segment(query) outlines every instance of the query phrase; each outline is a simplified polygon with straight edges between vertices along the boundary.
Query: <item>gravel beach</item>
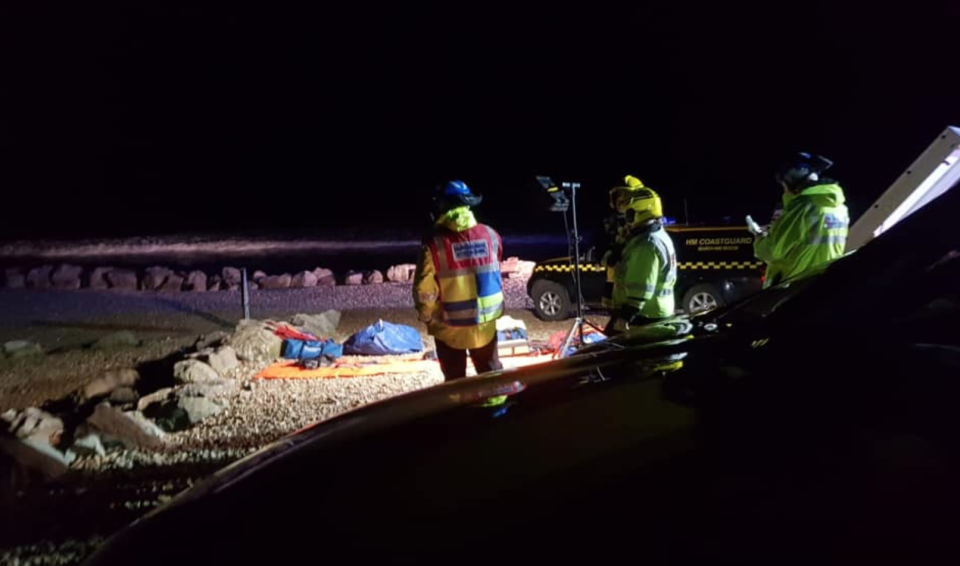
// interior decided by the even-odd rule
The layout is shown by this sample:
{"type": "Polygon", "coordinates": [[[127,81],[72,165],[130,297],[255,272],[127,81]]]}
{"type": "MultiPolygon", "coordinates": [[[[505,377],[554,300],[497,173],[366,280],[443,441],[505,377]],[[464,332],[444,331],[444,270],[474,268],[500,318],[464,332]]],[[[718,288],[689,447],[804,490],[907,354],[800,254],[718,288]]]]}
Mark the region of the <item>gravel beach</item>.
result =
{"type": "MultiPolygon", "coordinates": [[[[0,564],[68,564],[75,563],[107,535],[213,471],[291,432],[366,404],[443,382],[438,368],[422,373],[311,380],[251,380],[263,367],[243,361],[233,375],[242,385],[222,399],[226,409],[187,430],[166,434],[162,451],[114,449],[103,455],[80,456],[71,464],[69,472],[51,484],[32,484],[19,492],[0,518],[6,524],[0,537],[0,564]],[[74,507],[82,503],[85,513],[76,513],[74,507]]],[[[240,296],[237,292],[184,293],[0,290],[0,341],[32,339],[46,351],[45,356],[0,360],[0,411],[37,406],[75,391],[108,370],[141,367],[154,361],[186,353],[201,335],[217,330],[232,331],[241,317],[240,296]],[[116,331],[132,331],[141,344],[102,350],[88,348],[91,343],[116,331]]],[[[379,319],[420,328],[428,349],[434,348],[413,312],[410,283],[385,284],[252,292],[251,317],[258,319],[285,320],[297,313],[318,313],[332,308],[343,313],[335,338],[340,341],[379,319]]],[[[532,316],[523,278],[504,280],[508,315],[525,321],[532,341],[546,341],[552,333],[569,328],[569,322],[545,323],[532,316]]]]}

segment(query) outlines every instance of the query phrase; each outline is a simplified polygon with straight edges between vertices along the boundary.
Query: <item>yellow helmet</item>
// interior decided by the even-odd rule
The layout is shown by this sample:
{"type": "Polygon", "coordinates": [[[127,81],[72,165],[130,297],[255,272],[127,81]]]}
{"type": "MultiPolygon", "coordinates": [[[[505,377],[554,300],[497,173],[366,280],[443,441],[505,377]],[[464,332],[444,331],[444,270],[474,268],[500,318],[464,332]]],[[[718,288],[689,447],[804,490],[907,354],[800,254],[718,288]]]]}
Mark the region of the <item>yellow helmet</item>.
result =
{"type": "Polygon", "coordinates": [[[625,214],[628,226],[635,227],[640,225],[649,220],[663,217],[662,204],[661,199],[657,193],[651,189],[644,187],[636,189],[630,194],[630,198],[618,212],[625,214]]]}
{"type": "Polygon", "coordinates": [[[624,177],[625,186],[614,187],[610,192],[610,208],[618,212],[623,212],[624,208],[631,198],[631,194],[635,191],[644,187],[642,181],[632,175],[628,175],[624,177]]]}

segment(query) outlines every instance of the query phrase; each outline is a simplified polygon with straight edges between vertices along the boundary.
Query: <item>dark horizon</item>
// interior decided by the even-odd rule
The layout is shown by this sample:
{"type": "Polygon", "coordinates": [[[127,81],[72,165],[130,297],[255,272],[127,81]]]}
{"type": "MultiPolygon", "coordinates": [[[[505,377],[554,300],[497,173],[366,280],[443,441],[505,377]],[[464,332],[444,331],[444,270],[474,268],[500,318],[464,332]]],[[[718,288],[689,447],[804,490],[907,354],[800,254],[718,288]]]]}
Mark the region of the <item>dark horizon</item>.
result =
{"type": "Polygon", "coordinates": [[[581,220],[586,228],[597,227],[610,188],[632,173],[661,193],[667,214],[682,219],[685,198],[693,221],[739,221],[745,213],[766,217],[780,199],[771,171],[782,158],[798,150],[818,151],[837,162],[831,173],[845,187],[854,217],[873,201],[947,125],[960,123],[948,62],[955,49],[938,26],[960,15],[960,5],[946,3],[860,9],[815,2],[801,8],[776,6],[738,10],[718,5],[656,4],[632,8],[567,10],[388,7],[348,7],[265,12],[210,7],[176,8],[162,4],[102,10],[87,7],[6,9],[11,58],[3,88],[4,207],[0,215],[0,238],[78,238],[188,233],[305,233],[372,226],[390,230],[419,229],[426,221],[426,203],[433,185],[447,178],[461,178],[487,198],[477,215],[505,232],[548,233],[562,230],[562,219],[548,212],[536,175],[583,182],[581,220]]]}

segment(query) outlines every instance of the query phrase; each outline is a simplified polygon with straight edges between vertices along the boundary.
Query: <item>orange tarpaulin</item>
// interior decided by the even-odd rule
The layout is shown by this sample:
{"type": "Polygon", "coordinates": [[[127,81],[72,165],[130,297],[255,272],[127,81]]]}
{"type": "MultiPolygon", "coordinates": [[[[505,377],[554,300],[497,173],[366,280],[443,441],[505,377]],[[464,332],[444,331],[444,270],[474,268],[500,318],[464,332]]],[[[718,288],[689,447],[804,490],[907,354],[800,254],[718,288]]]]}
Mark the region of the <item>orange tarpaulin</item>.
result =
{"type": "MultiPolygon", "coordinates": [[[[256,375],[254,379],[309,379],[340,378],[425,372],[430,371],[439,371],[438,361],[418,359],[395,359],[381,362],[353,361],[337,361],[334,366],[314,369],[305,369],[295,361],[283,361],[272,364],[256,375]]],[[[522,367],[547,362],[553,358],[549,355],[526,355],[501,358],[505,368],[522,367]]],[[[468,368],[473,366],[468,359],[468,368]]]]}

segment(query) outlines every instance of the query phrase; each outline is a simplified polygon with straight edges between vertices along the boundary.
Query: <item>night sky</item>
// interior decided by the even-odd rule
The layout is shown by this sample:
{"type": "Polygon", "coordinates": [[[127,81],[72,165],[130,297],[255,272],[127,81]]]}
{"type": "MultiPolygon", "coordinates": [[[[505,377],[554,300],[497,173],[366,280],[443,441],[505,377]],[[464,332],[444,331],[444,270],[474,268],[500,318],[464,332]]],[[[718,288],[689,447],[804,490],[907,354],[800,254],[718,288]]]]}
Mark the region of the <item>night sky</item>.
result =
{"type": "Polygon", "coordinates": [[[588,225],[603,213],[607,190],[630,172],[660,192],[669,215],[681,216],[684,198],[693,221],[739,220],[747,212],[765,219],[780,197],[771,172],[778,161],[798,149],[819,152],[837,161],[832,173],[844,185],[856,216],[948,125],[960,125],[960,98],[955,30],[960,2],[896,2],[893,7],[843,8],[832,3],[769,2],[761,9],[711,1],[702,5],[673,1],[600,8],[577,2],[570,9],[449,3],[444,7],[328,2],[329,8],[290,10],[263,3],[255,10],[142,2],[110,9],[34,7],[1,14],[5,59],[0,85],[2,146],[0,232],[2,238],[96,237],[198,232],[299,234],[362,227],[397,230],[422,228],[430,188],[447,177],[461,178],[486,197],[478,216],[506,232],[544,233],[563,229],[558,215],[548,213],[535,174],[583,182],[581,219],[588,225]]]}

